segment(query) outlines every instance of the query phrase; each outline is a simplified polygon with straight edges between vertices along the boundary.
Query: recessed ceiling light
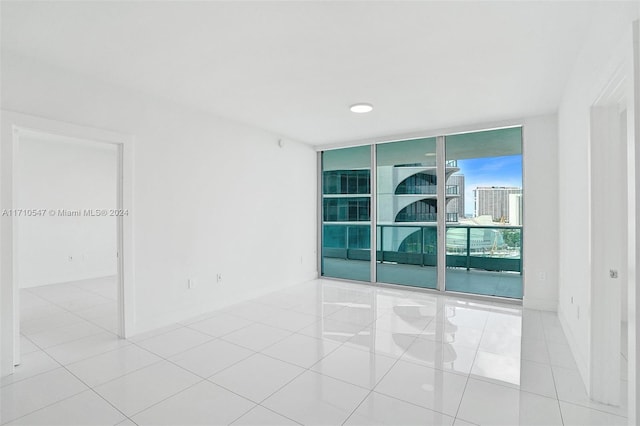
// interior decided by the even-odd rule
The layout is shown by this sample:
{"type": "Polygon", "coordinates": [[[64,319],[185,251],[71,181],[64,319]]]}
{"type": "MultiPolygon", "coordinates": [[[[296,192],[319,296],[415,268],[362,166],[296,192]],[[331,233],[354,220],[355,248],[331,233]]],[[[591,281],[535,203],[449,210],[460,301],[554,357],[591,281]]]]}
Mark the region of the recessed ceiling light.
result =
{"type": "Polygon", "coordinates": [[[350,107],[350,110],[355,113],[367,113],[372,111],[374,107],[370,104],[364,103],[357,103],[359,104],[355,104],[350,107]]]}

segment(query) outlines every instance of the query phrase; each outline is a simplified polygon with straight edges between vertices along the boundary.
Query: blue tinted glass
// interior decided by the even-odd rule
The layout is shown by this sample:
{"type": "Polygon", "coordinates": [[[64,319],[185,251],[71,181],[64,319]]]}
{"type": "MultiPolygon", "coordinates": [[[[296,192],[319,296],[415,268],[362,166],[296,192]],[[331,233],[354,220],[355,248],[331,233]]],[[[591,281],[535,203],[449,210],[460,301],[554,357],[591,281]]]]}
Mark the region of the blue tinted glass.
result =
{"type": "Polygon", "coordinates": [[[445,142],[447,163],[456,163],[457,171],[447,177],[447,188],[457,192],[459,196],[447,204],[447,214],[454,214],[458,217],[457,221],[448,224],[446,232],[446,290],[522,299],[522,291],[522,129],[512,128],[447,136],[445,142]]]}
{"type": "Polygon", "coordinates": [[[436,235],[437,209],[436,138],[431,138],[412,140],[381,144],[376,147],[377,169],[377,281],[382,282],[428,288],[437,288],[437,258],[436,235]]]}
{"type": "Polygon", "coordinates": [[[365,281],[370,281],[371,239],[371,200],[370,186],[371,178],[371,147],[365,146],[327,151],[322,153],[322,191],[323,195],[322,208],[323,229],[322,236],[322,276],[365,281]]]}

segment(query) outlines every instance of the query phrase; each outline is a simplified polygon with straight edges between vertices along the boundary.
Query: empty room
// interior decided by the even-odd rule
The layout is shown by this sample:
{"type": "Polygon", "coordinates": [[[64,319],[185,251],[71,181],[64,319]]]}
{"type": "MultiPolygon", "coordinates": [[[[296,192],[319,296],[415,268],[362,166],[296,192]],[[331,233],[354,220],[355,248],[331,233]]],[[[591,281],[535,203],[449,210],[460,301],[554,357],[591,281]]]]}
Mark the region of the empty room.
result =
{"type": "Polygon", "coordinates": [[[28,1],[0,1],[0,425],[638,425],[638,265],[640,234],[640,1],[28,1]]]}

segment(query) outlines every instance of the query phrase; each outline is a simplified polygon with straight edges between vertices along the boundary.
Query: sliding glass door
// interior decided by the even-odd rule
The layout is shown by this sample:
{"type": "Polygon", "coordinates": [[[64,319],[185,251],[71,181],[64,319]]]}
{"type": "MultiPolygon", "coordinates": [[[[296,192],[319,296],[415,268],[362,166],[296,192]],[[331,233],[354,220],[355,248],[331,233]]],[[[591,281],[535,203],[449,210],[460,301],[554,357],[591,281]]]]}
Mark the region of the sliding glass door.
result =
{"type": "Polygon", "coordinates": [[[512,298],[522,298],[522,128],[515,127],[488,131],[397,141],[372,145],[326,151],[322,154],[322,276],[512,298]],[[375,257],[371,252],[372,244],[376,248],[375,257]]]}

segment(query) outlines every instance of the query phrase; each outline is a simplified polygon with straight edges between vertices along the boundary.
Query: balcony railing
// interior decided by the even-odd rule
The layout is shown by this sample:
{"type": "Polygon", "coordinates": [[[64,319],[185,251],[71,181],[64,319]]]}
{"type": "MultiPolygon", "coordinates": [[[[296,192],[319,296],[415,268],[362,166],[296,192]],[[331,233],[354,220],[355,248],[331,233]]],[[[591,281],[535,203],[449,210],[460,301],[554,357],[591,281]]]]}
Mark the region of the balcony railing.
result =
{"type": "MultiPolygon", "coordinates": [[[[395,221],[403,223],[420,222],[437,222],[437,213],[402,213],[397,215],[395,221]]],[[[458,222],[458,213],[452,213],[446,212],[446,222],[458,222]]]]}
{"type": "Polygon", "coordinates": [[[437,222],[437,213],[407,213],[401,212],[396,216],[395,221],[398,222],[437,222]]]}
{"type": "Polygon", "coordinates": [[[459,195],[459,186],[457,185],[446,185],[446,186],[445,190],[447,195],[459,195]]]}
{"type": "MultiPolygon", "coordinates": [[[[449,225],[446,234],[446,267],[494,271],[522,272],[522,227],[512,226],[483,226],[449,225]]],[[[437,266],[437,239],[435,226],[394,225],[378,225],[378,247],[376,257],[378,262],[424,266],[437,266]]],[[[323,250],[323,257],[370,261],[369,239],[353,238],[355,234],[362,236],[366,235],[370,225],[325,225],[325,238],[323,250]],[[331,241],[327,240],[327,226],[334,227],[331,231],[331,241]],[[336,227],[343,227],[339,231],[336,227]]]]}
{"type": "MultiPolygon", "coordinates": [[[[435,165],[435,157],[431,157],[434,159],[430,162],[425,162],[427,161],[421,162],[413,163],[397,164],[393,166],[395,167],[422,167],[430,165],[429,163],[432,165],[435,165]]],[[[457,167],[457,160],[447,160],[445,164],[447,168],[448,167],[457,167]]]]}
{"type": "Polygon", "coordinates": [[[471,269],[479,269],[495,271],[509,271],[522,273],[522,226],[484,226],[448,225],[446,235],[447,267],[453,267],[471,269]]]}
{"type": "MultiPolygon", "coordinates": [[[[433,195],[437,194],[437,185],[402,185],[396,195],[433,195]]],[[[445,189],[447,195],[459,195],[459,185],[447,185],[445,189]]]]}

